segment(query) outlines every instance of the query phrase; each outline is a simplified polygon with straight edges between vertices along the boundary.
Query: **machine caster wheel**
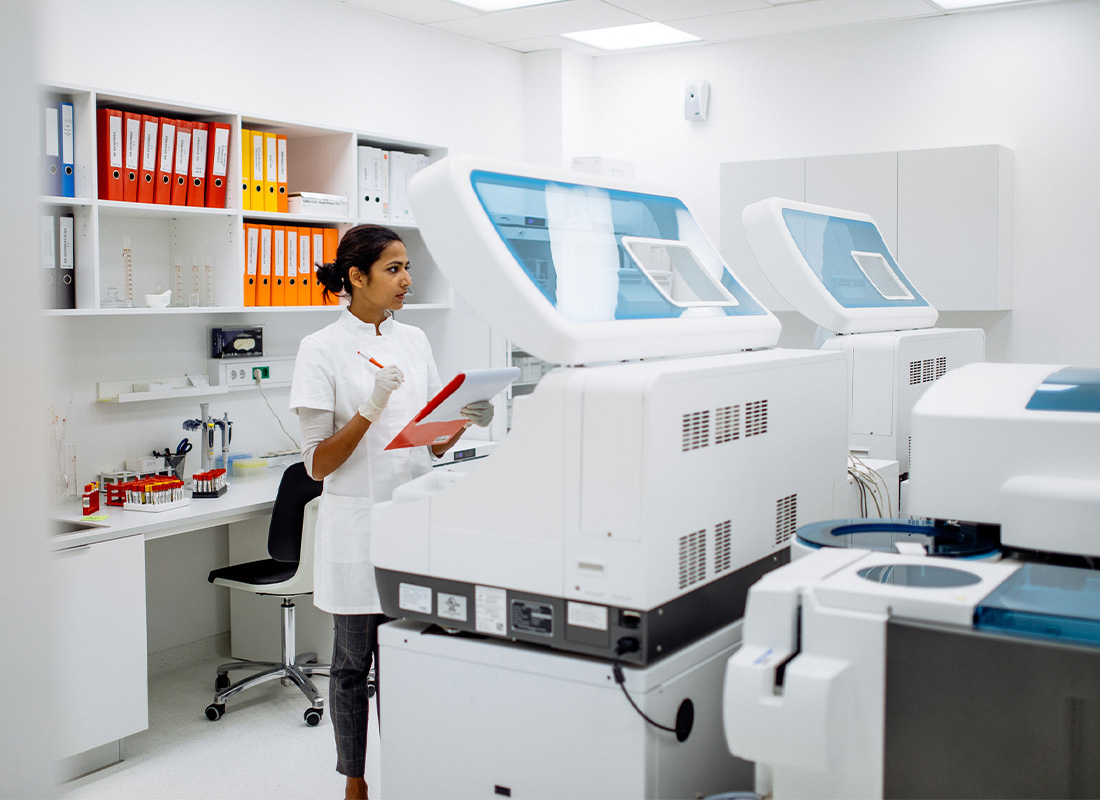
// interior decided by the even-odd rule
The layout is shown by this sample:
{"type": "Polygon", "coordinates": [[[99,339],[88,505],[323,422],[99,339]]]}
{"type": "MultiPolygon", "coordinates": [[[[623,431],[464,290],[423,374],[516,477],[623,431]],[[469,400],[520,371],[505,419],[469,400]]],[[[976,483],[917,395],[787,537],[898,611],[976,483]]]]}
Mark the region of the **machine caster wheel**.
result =
{"type": "Polygon", "coordinates": [[[373,698],[377,693],[377,685],[373,682],[369,682],[367,686],[367,694],[368,698],[373,698]]]}
{"type": "Polygon", "coordinates": [[[224,714],[226,705],[213,703],[206,707],[205,712],[207,719],[211,721],[218,721],[224,714]]]}
{"type": "Polygon", "coordinates": [[[219,674],[216,678],[215,683],[215,690],[218,691],[228,688],[231,682],[228,675],[219,674]]]}
{"type": "Polygon", "coordinates": [[[323,715],[323,709],[319,709],[310,707],[304,714],[304,719],[309,726],[314,727],[320,723],[323,715]]]}

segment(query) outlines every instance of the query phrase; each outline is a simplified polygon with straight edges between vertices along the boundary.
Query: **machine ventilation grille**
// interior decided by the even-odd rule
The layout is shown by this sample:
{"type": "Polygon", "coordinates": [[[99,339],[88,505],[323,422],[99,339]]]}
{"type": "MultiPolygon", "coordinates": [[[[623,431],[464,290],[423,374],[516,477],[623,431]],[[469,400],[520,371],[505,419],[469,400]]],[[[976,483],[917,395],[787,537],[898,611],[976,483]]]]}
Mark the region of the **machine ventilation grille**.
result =
{"type": "Polygon", "coordinates": [[[720,444],[740,439],[740,408],[737,404],[720,408],[715,411],[715,444],[720,444]]]}
{"type": "Polygon", "coordinates": [[[947,371],[947,357],[938,357],[933,359],[916,360],[909,364],[910,372],[909,384],[913,385],[935,381],[942,377],[947,371]]]}
{"type": "Polygon", "coordinates": [[[744,424],[746,437],[762,434],[767,432],[768,420],[768,400],[750,402],[745,404],[745,419],[744,424]]]}
{"type": "Polygon", "coordinates": [[[715,530],[715,538],[714,549],[715,557],[714,570],[715,574],[722,572],[729,569],[731,564],[731,521],[727,520],[716,525],[715,530]]]}
{"type": "Polygon", "coordinates": [[[797,528],[797,495],[793,494],[778,500],[776,504],[776,545],[781,545],[790,540],[797,528]]]}
{"type": "Polygon", "coordinates": [[[682,451],[694,450],[708,445],[710,424],[710,411],[700,411],[683,415],[682,422],[682,451]]]}
{"type": "Polygon", "coordinates": [[[700,530],[679,538],[679,588],[682,589],[706,579],[706,530],[700,530]]]}

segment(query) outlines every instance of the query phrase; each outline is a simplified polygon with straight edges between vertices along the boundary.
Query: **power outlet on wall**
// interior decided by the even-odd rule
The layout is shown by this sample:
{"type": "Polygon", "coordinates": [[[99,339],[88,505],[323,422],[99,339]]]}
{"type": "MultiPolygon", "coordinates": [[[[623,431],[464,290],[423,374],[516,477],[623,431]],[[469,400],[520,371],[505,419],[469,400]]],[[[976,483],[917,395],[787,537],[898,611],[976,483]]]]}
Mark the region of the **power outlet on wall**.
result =
{"type": "Polygon", "coordinates": [[[229,359],[210,359],[210,382],[214,385],[224,385],[231,389],[256,387],[257,379],[263,387],[291,385],[295,356],[263,356],[265,357],[229,359]]]}

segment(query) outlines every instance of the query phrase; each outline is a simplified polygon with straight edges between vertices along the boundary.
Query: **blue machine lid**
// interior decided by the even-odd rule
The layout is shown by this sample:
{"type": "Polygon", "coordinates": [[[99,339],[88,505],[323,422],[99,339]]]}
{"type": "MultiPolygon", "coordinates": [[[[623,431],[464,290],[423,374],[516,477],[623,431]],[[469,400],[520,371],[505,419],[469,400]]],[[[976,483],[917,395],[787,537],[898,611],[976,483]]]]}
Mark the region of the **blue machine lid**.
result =
{"type": "Polygon", "coordinates": [[[1053,373],[1037,387],[1026,407],[1029,410],[1066,411],[1100,413],[1100,368],[1079,368],[1067,367],[1053,373]]]}
{"type": "Polygon", "coordinates": [[[998,552],[998,543],[993,539],[979,535],[975,530],[937,525],[930,521],[899,519],[865,519],[855,518],[824,521],[803,526],[797,530],[798,540],[811,547],[857,548],[883,552],[896,552],[895,543],[910,542],[923,545],[929,555],[958,558],[982,558],[998,552]]]}
{"type": "Polygon", "coordinates": [[[784,207],[782,216],[793,242],[810,268],[837,303],[844,308],[889,308],[929,306],[897,264],[874,223],[869,221],[784,207]]]}
{"type": "Polygon", "coordinates": [[[498,235],[529,279],[563,318],[575,322],[677,318],[700,310],[716,317],[764,317],[768,312],[745,290],[704,236],[696,221],[679,198],[625,190],[594,187],[540,178],[475,170],[469,176],[474,190],[498,235]]]}
{"type": "Polygon", "coordinates": [[[1028,563],[1015,572],[976,607],[974,621],[976,627],[1010,634],[1046,637],[1077,643],[1100,646],[1100,570],[1028,563]]]}

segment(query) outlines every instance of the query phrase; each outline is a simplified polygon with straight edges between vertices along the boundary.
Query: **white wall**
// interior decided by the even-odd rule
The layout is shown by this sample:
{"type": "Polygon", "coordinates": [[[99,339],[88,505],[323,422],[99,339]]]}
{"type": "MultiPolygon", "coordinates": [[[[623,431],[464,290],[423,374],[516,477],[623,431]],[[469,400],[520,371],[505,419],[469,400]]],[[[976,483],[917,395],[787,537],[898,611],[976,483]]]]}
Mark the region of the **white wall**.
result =
{"type": "Polygon", "coordinates": [[[218,107],[252,116],[343,127],[445,146],[451,149],[518,158],[522,155],[522,76],[520,55],[385,17],[333,0],[109,0],[37,0],[44,22],[40,43],[41,79],[179,100],[186,104],[218,107]],[[485,76],[493,76],[493,92],[485,92],[485,76]],[[269,30],[275,41],[263,41],[269,30]]]}
{"type": "MultiPolygon", "coordinates": [[[[1100,249],[1100,147],[1100,3],[1090,0],[1068,1],[731,43],[598,58],[596,62],[596,138],[600,155],[633,161],[637,179],[667,184],[683,195],[717,244],[720,216],[718,164],[729,161],[1000,143],[1015,151],[1015,305],[1012,313],[944,314],[940,325],[980,325],[986,328],[989,359],[1100,366],[1099,270],[1095,267],[1100,249]],[[699,77],[711,83],[709,121],[694,124],[683,119],[683,83],[699,77]]],[[[801,325],[807,338],[813,327],[801,325]]]]}

